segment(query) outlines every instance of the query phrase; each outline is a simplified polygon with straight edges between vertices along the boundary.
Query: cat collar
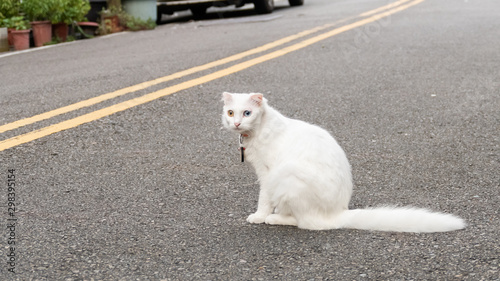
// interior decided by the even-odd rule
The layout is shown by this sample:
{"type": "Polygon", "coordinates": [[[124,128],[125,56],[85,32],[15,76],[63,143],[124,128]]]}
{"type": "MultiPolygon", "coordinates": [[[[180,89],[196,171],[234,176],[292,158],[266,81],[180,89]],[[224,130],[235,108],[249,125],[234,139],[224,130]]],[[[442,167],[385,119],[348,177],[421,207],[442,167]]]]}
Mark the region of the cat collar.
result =
{"type": "Polygon", "coordinates": [[[248,137],[248,135],[246,134],[240,134],[239,141],[240,148],[239,146],[239,148],[241,156],[241,162],[244,162],[244,153],[245,147],[243,145],[243,139],[244,137],[248,137]]]}

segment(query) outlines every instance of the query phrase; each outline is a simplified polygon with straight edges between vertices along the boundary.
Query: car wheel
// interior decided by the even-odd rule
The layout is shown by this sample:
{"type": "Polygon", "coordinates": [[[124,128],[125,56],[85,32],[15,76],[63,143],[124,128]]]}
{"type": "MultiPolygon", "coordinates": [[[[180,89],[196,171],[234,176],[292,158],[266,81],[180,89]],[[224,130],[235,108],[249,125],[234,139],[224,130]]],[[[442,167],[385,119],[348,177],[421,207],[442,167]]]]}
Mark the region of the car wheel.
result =
{"type": "Polygon", "coordinates": [[[270,13],[273,11],[274,7],[274,0],[254,0],[254,4],[256,12],[260,14],[265,14],[270,13]]]}
{"type": "Polygon", "coordinates": [[[304,4],[304,0],[289,0],[290,7],[291,6],[299,6],[304,4]]]}
{"type": "Polygon", "coordinates": [[[192,14],[195,19],[199,19],[203,18],[206,14],[207,8],[209,7],[202,5],[198,5],[200,6],[194,6],[190,7],[190,10],[192,14]]]}

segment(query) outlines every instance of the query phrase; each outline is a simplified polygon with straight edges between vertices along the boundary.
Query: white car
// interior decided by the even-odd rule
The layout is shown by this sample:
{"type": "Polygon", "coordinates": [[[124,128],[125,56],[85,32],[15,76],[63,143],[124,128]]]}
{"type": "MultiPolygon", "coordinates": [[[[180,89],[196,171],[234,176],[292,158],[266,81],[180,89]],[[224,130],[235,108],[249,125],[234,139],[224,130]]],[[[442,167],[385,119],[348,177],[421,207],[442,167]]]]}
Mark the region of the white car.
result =
{"type": "MultiPolygon", "coordinates": [[[[208,8],[212,6],[221,7],[233,5],[240,7],[248,3],[253,3],[257,13],[262,14],[271,13],[274,8],[274,0],[157,0],[158,19],[160,19],[162,14],[172,14],[177,11],[190,10],[195,18],[199,18],[204,16],[208,8]]],[[[303,5],[304,0],[288,0],[291,6],[296,6],[303,5]]]]}

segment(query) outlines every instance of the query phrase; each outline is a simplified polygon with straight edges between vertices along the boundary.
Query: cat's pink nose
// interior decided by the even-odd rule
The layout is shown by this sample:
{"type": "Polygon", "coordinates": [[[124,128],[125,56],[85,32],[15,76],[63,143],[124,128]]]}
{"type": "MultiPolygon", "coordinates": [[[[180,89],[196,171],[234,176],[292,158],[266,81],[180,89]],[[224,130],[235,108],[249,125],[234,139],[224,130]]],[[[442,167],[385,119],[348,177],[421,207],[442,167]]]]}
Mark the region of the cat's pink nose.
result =
{"type": "Polygon", "coordinates": [[[238,127],[242,124],[240,123],[235,123],[237,122],[234,123],[235,127],[238,127]]]}

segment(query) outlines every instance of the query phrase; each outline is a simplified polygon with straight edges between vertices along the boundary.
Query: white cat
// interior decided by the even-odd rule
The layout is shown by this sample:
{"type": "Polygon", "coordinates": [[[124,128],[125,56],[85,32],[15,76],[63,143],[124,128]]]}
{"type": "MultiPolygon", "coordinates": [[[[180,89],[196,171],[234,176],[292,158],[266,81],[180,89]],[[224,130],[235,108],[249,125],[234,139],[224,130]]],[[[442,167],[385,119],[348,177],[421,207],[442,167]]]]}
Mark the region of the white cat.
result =
{"type": "Polygon", "coordinates": [[[319,230],[345,228],[386,231],[409,232],[438,232],[462,229],[467,225],[462,219],[450,214],[434,213],[424,209],[384,207],[369,209],[348,210],[348,205],[352,192],[351,168],[344,152],[331,135],[325,130],[302,121],[287,118],[269,106],[262,94],[233,94],[225,92],[223,96],[224,106],[222,120],[224,127],[230,131],[240,134],[240,146],[242,157],[253,165],[260,183],[260,190],[257,211],[246,219],[251,223],[264,223],[276,225],[292,225],[304,229],[319,230]]]}

